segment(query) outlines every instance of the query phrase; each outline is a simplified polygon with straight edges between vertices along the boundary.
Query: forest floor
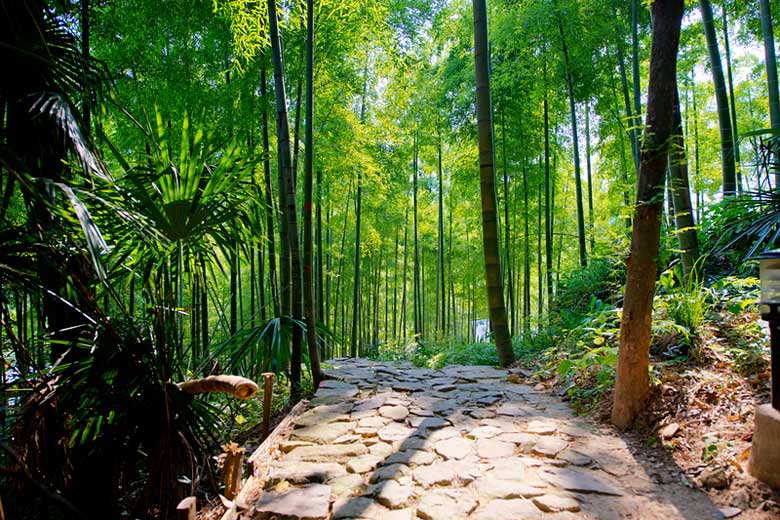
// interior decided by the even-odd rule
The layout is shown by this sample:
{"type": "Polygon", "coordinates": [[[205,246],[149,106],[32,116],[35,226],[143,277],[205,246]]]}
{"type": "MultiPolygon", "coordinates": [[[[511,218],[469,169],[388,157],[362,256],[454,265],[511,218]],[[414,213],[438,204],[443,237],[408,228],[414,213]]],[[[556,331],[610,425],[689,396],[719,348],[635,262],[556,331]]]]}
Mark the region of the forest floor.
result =
{"type": "MultiPolygon", "coordinates": [[[[604,423],[576,415],[571,407],[545,385],[527,381],[523,372],[472,366],[448,366],[438,370],[416,368],[409,363],[383,363],[360,359],[337,359],[330,362],[333,379],[323,382],[306,410],[284,434],[254,476],[248,480],[235,502],[241,518],[385,518],[463,519],[540,518],[721,518],[739,515],[743,518],[772,518],[773,512],[731,507],[697,489],[674,451],[642,442],[647,436],[621,434],[604,423]]],[[[689,420],[669,440],[693,445],[685,436],[693,424],[689,420]]]]}

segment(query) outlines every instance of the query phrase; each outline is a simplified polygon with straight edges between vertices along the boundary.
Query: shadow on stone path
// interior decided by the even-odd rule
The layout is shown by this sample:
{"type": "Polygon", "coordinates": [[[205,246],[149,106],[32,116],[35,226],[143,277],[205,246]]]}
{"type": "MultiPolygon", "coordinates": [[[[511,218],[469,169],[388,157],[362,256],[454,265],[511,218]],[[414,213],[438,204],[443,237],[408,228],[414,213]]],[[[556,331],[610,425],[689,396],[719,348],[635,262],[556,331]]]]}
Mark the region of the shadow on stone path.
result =
{"type": "Polygon", "coordinates": [[[481,520],[591,518],[663,518],[708,519],[722,516],[705,494],[678,484],[657,484],[633,457],[623,440],[610,429],[600,428],[574,416],[568,405],[547,393],[537,393],[528,385],[508,383],[505,370],[472,366],[449,366],[437,371],[417,368],[407,363],[383,363],[360,359],[340,358],[326,362],[335,367],[312,399],[309,410],[299,417],[291,436],[278,444],[279,459],[271,462],[264,478],[266,490],[245,518],[343,519],[438,520],[477,519],[481,520]]]}

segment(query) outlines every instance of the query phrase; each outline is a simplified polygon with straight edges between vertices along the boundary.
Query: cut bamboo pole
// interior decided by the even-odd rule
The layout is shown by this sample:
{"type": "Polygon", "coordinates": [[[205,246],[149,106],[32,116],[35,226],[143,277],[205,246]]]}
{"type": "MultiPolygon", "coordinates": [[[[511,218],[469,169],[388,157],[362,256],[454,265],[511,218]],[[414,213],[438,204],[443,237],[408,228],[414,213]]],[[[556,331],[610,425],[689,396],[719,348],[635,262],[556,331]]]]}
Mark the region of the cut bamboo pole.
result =
{"type": "Polygon", "coordinates": [[[192,496],[189,496],[180,501],[176,509],[176,520],[195,520],[196,516],[196,510],[197,504],[196,497],[192,496]]]}
{"type": "Polygon", "coordinates": [[[190,394],[211,393],[216,392],[229,394],[239,399],[245,400],[250,398],[257,392],[258,388],[257,384],[250,380],[241,376],[227,375],[214,375],[202,378],[176,384],[183,391],[190,394]]]}
{"type": "Polygon", "coordinates": [[[267,372],[262,374],[264,380],[263,401],[263,413],[262,436],[263,440],[268,437],[270,429],[271,410],[273,386],[275,376],[274,373],[267,372]]]}
{"type": "Polygon", "coordinates": [[[224,457],[221,473],[222,479],[225,487],[224,495],[227,499],[232,501],[236,496],[240,488],[243,462],[244,448],[238,446],[236,443],[233,442],[223,445],[224,457]]]}

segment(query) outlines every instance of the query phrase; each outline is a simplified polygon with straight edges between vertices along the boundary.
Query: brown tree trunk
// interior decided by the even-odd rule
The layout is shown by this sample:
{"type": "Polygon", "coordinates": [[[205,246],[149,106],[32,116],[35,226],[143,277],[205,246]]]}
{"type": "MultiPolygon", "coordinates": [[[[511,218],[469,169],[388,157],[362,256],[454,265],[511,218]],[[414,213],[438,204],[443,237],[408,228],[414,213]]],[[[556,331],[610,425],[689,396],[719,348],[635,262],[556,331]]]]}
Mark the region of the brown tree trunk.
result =
{"type": "Polygon", "coordinates": [[[660,219],[663,201],[663,185],[670,138],[673,126],[673,102],[676,85],[676,66],[683,6],[683,0],[656,0],[652,7],[654,17],[646,120],[634,217],[631,250],[629,259],[620,337],[619,355],[611,421],[619,428],[628,428],[644,407],[649,393],[648,371],[653,299],[656,277],[658,251],[660,239],[660,219]]]}
{"type": "Polygon", "coordinates": [[[501,266],[497,214],[494,150],[492,109],[489,74],[489,54],[487,24],[487,12],[485,0],[473,0],[474,37],[475,45],[476,96],[479,145],[480,183],[482,215],[483,246],[490,321],[495,340],[499,363],[503,368],[512,365],[514,359],[505,306],[501,266]]]}

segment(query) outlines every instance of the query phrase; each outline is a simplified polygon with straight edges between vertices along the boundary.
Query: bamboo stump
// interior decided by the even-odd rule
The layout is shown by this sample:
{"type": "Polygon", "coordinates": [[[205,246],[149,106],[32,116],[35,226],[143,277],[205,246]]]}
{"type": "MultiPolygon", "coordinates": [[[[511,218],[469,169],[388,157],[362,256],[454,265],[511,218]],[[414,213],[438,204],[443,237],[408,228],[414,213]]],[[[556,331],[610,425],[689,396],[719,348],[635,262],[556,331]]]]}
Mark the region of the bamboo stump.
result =
{"type": "Polygon", "coordinates": [[[195,520],[196,516],[196,497],[192,496],[184,498],[177,506],[176,511],[176,520],[195,520]]]}
{"type": "Polygon", "coordinates": [[[262,374],[264,380],[263,401],[263,413],[262,436],[263,440],[268,437],[270,429],[271,409],[273,385],[275,376],[274,373],[267,372],[262,374]]]}
{"type": "Polygon", "coordinates": [[[228,500],[233,500],[237,495],[240,488],[243,462],[244,448],[238,446],[236,443],[233,442],[223,445],[223,461],[221,471],[222,480],[225,486],[224,495],[228,500]]]}

